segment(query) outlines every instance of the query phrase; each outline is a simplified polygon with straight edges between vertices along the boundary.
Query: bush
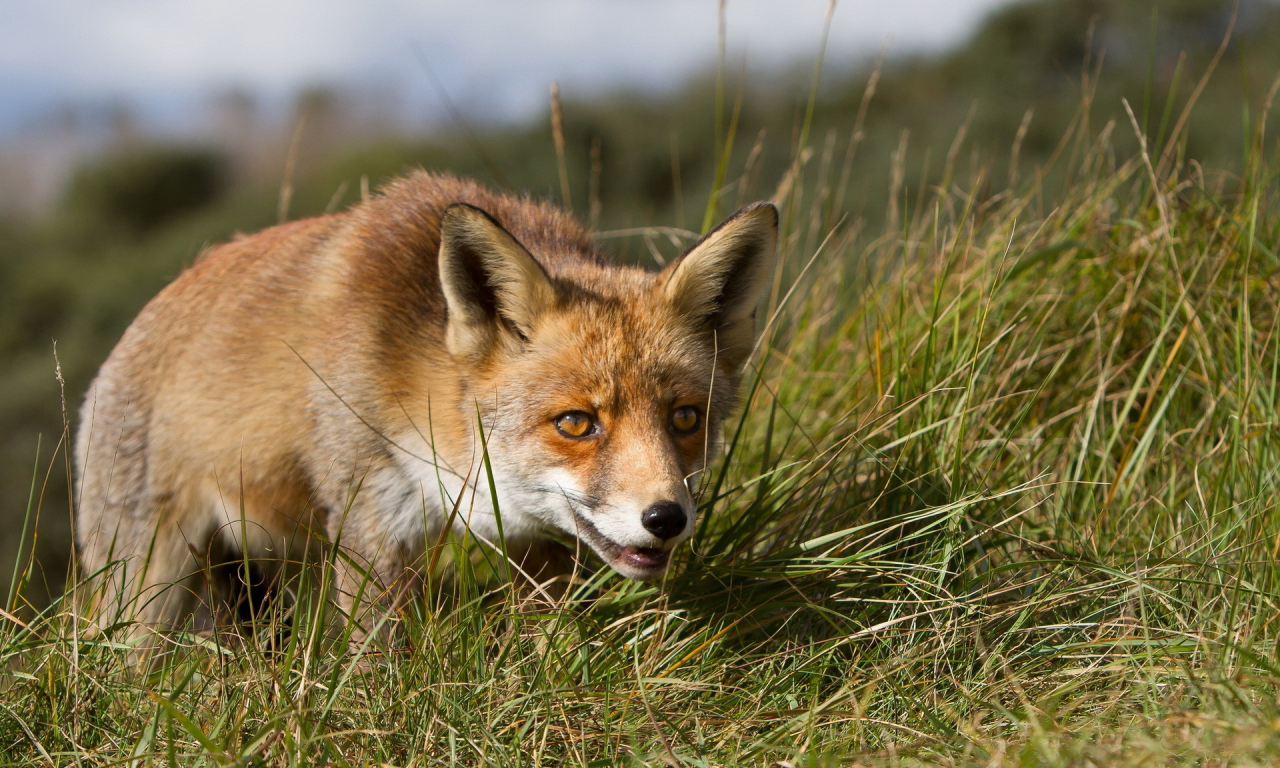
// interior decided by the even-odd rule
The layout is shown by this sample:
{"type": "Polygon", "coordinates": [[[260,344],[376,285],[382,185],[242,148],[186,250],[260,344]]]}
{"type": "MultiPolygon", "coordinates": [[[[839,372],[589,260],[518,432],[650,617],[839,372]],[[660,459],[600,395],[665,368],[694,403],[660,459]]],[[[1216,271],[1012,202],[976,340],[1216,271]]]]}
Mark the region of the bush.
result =
{"type": "Polygon", "coordinates": [[[211,150],[173,147],[131,150],[105,158],[78,171],[71,180],[63,204],[63,210],[73,218],[83,218],[121,228],[134,237],[145,235],[183,215],[209,205],[227,191],[229,178],[224,157],[211,150]]]}

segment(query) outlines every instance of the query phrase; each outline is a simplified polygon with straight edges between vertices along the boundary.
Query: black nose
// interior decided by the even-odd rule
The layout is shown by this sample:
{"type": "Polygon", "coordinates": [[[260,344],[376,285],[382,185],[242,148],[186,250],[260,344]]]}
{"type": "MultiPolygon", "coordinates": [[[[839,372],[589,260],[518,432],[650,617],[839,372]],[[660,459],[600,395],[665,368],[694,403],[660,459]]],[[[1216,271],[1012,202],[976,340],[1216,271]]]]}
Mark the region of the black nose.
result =
{"type": "Polygon", "coordinates": [[[646,530],[665,541],[674,537],[683,532],[687,519],[686,513],[680,505],[673,501],[661,501],[650,506],[642,515],[642,523],[646,530]]]}

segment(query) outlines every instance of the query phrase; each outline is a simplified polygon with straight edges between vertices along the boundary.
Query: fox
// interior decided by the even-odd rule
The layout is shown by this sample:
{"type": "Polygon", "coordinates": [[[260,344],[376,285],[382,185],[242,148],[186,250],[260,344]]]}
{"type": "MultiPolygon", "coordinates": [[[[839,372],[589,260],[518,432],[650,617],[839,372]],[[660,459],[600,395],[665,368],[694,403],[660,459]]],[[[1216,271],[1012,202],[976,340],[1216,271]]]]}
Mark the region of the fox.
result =
{"type": "Polygon", "coordinates": [[[658,271],[617,263],[568,211],[530,196],[496,191],[469,179],[419,170],[399,178],[345,211],[281,224],[207,249],[139,312],[101,368],[84,398],[76,440],[76,543],[84,572],[97,587],[92,613],[147,630],[179,629],[201,609],[201,579],[217,558],[280,564],[316,543],[337,549],[331,596],[348,622],[390,614],[420,584],[424,556],[441,537],[457,532],[501,548],[516,571],[533,584],[562,583],[589,551],[625,578],[656,581],[697,524],[696,482],[717,450],[756,337],[756,306],[773,279],[780,221],[772,203],[747,204],[658,271]]]}

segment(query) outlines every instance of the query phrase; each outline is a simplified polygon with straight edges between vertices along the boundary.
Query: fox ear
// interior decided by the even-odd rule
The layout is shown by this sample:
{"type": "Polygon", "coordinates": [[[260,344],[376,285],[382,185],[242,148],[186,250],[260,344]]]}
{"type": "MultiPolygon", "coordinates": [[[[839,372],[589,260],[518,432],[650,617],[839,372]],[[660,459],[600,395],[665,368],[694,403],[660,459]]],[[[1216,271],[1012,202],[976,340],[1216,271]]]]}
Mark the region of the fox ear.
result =
{"type": "Polygon", "coordinates": [[[718,351],[731,368],[745,361],[754,338],[755,310],[760,297],[771,282],[778,237],[778,211],[772,203],[760,202],[743,207],[709,233],[664,270],[661,277],[661,288],[670,302],[681,312],[703,324],[716,333],[718,351]]]}
{"type": "Polygon", "coordinates": [[[442,215],[439,259],[440,279],[447,307],[446,346],[454,357],[482,358],[504,334],[517,340],[527,338],[537,317],[554,303],[555,291],[545,270],[524,247],[491,216],[477,207],[460,203],[449,206],[442,215]]]}

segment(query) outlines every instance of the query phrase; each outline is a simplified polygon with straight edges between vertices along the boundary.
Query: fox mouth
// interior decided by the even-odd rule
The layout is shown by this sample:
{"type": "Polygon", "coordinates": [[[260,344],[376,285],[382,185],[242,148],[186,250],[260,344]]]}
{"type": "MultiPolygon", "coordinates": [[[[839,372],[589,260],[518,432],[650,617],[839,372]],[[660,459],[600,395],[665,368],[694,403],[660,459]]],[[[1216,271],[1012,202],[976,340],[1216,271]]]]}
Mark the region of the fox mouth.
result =
{"type": "Polygon", "coordinates": [[[647,569],[651,570],[664,569],[669,561],[670,552],[655,548],[623,547],[619,549],[621,559],[625,560],[627,564],[639,569],[647,569]]]}
{"type": "Polygon", "coordinates": [[[577,535],[586,543],[609,565],[624,576],[638,580],[648,580],[658,577],[665,571],[670,559],[670,551],[652,547],[623,546],[604,536],[589,519],[574,510],[573,514],[578,526],[577,535]]]}

